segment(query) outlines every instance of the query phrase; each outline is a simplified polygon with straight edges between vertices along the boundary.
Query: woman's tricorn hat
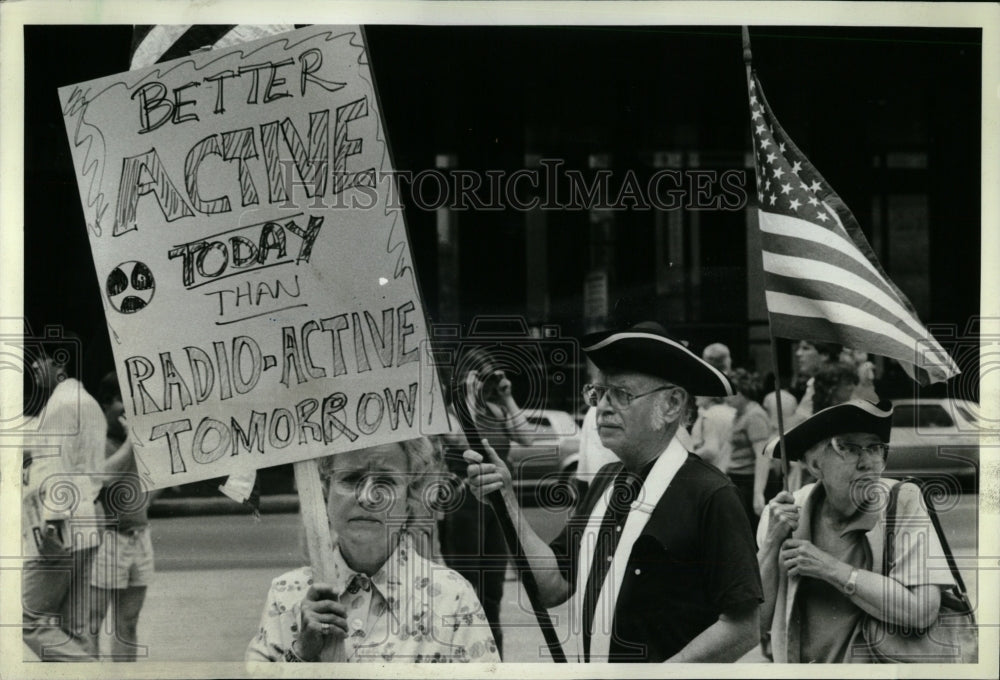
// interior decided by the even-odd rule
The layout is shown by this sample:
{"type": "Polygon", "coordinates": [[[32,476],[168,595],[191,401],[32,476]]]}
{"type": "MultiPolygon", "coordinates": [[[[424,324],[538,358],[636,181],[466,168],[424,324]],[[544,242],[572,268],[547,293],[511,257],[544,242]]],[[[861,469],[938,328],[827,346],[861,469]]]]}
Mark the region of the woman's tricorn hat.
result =
{"type": "Polygon", "coordinates": [[[591,361],[601,370],[631,371],[659,377],[683,388],[694,396],[732,396],[734,392],[729,379],[720,371],[690,351],[680,342],[670,337],[662,326],[654,322],[642,322],[625,330],[605,331],[585,335],[582,340],[583,349],[591,361]]]}
{"type": "MultiPolygon", "coordinates": [[[[800,460],[804,453],[820,442],[836,436],[853,433],[866,433],[876,435],[883,443],[889,443],[893,411],[891,402],[883,400],[876,405],[866,400],[856,399],[823,409],[786,432],[784,436],[789,461],[800,460]]],[[[767,442],[763,454],[774,458],[780,457],[780,440],[776,437],[767,442]]]]}

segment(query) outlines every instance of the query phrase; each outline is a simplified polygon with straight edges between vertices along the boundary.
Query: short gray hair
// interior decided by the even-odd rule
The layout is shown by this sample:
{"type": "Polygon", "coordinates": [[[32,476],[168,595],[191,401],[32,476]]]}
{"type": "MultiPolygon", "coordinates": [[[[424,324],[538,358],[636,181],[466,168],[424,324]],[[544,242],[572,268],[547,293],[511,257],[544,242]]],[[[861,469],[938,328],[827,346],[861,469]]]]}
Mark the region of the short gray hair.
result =
{"type": "MultiPolygon", "coordinates": [[[[406,455],[410,479],[407,489],[407,501],[410,518],[429,517],[433,515],[433,496],[438,492],[435,484],[440,484],[443,470],[443,457],[439,447],[426,437],[420,437],[397,442],[406,455]]],[[[320,476],[324,483],[324,493],[326,493],[326,485],[333,473],[336,454],[323,457],[317,461],[320,476]]]]}

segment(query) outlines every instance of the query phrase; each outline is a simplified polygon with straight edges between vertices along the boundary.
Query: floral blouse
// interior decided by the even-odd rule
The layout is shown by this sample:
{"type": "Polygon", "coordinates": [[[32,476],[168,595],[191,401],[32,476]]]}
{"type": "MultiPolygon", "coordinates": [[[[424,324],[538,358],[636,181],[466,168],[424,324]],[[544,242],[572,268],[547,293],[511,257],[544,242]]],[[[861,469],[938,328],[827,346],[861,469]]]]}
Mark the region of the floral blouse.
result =
{"type": "MultiPolygon", "coordinates": [[[[334,652],[334,659],[349,662],[499,662],[500,658],[487,620],[470,584],[455,571],[424,558],[414,549],[411,535],[404,533],[383,567],[371,578],[349,569],[338,547],[334,549],[332,586],[347,610],[348,635],[334,652]]],[[[250,643],[245,657],[248,662],[284,660],[298,634],[301,623],[301,603],[313,581],[311,568],[304,567],[283,574],[272,581],[257,634],[250,643]]]]}

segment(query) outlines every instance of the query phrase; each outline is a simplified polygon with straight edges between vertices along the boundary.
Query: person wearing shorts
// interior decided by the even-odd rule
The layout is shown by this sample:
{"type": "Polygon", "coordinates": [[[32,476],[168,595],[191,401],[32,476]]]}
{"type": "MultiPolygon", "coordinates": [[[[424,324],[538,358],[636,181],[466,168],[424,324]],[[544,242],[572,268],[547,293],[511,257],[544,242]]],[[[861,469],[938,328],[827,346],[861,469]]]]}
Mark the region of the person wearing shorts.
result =
{"type": "Polygon", "coordinates": [[[95,558],[91,583],[91,595],[94,606],[91,611],[91,631],[98,633],[105,620],[110,604],[114,622],[110,654],[113,661],[135,661],[139,651],[137,632],[138,620],[154,570],[153,551],[147,513],[150,496],[145,491],[138,476],[134,455],[123,421],[123,407],[116,375],[112,372],[103,378],[98,397],[108,423],[104,470],[106,474],[103,496],[108,522],[101,545],[95,558]]]}

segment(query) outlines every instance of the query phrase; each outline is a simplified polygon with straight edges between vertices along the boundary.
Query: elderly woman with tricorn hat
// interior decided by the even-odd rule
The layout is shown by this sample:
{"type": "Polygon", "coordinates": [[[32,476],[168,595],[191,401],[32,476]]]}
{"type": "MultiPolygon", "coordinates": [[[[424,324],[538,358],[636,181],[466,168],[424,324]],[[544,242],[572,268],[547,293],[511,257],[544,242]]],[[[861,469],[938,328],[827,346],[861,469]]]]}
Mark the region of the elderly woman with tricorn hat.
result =
{"type": "Polygon", "coordinates": [[[328,456],[319,460],[320,477],[324,480],[328,518],[336,536],[329,582],[314,580],[312,570],[304,566],[273,579],[257,633],[246,651],[246,661],[443,662],[498,662],[500,658],[482,607],[469,583],[456,572],[425,559],[414,546],[413,523],[423,515],[432,493],[428,487],[436,478],[433,467],[434,447],[425,437],[328,456]]]}
{"type": "MultiPolygon", "coordinates": [[[[770,634],[774,661],[797,663],[821,662],[840,663],[871,661],[862,632],[865,615],[898,626],[923,629],[937,620],[942,589],[955,584],[947,568],[929,569],[936,557],[944,564],[942,548],[921,501],[921,491],[909,482],[899,487],[896,517],[907,518],[895,527],[895,557],[889,565],[881,565],[886,531],[886,498],[895,481],[880,478],[888,457],[892,415],[891,403],[854,400],[823,409],[784,434],[788,461],[800,460],[817,481],[793,493],[782,492],[768,504],[758,529],[759,561],[765,598],[761,613],[762,633],[770,634]]],[[[765,446],[766,455],[781,455],[777,438],[765,446]]]]}

